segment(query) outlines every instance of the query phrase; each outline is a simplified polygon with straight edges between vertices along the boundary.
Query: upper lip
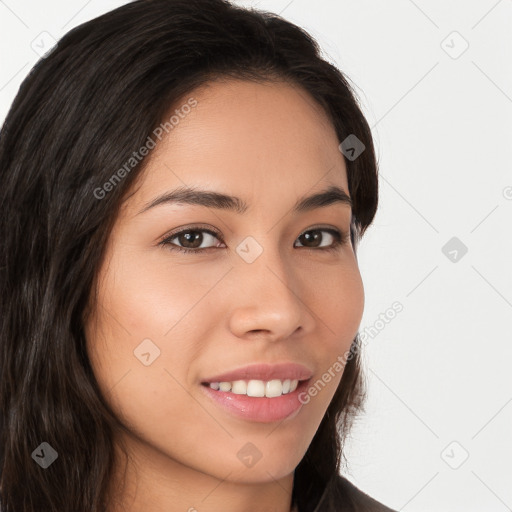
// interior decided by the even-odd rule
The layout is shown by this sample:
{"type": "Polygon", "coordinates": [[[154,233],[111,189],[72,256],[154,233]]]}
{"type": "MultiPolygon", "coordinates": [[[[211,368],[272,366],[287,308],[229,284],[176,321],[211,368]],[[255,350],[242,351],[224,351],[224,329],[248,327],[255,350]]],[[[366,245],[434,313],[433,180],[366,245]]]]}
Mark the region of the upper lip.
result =
{"type": "Polygon", "coordinates": [[[225,373],[212,376],[202,381],[203,383],[220,382],[232,382],[238,380],[260,380],[267,381],[275,379],[306,380],[311,378],[313,374],[306,366],[296,363],[285,363],[273,364],[259,363],[241,367],[225,373]]]}

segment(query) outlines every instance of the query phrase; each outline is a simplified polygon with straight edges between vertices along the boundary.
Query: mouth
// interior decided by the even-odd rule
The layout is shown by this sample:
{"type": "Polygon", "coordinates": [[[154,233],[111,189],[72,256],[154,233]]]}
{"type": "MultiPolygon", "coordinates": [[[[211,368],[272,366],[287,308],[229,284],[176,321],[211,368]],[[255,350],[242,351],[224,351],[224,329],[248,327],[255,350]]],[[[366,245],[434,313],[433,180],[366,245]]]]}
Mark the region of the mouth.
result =
{"type": "Polygon", "coordinates": [[[269,423],[286,420],[290,421],[297,416],[304,404],[300,399],[301,394],[307,390],[311,378],[301,380],[297,379],[274,379],[267,381],[252,379],[248,380],[203,382],[201,388],[212,403],[224,413],[246,421],[261,423],[269,423]]]}
{"type": "Polygon", "coordinates": [[[300,379],[274,379],[266,381],[255,379],[248,380],[223,381],[205,382],[200,383],[216,391],[258,398],[274,398],[294,392],[298,387],[300,383],[306,382],[310,379],[298,380],[300,379]]]}

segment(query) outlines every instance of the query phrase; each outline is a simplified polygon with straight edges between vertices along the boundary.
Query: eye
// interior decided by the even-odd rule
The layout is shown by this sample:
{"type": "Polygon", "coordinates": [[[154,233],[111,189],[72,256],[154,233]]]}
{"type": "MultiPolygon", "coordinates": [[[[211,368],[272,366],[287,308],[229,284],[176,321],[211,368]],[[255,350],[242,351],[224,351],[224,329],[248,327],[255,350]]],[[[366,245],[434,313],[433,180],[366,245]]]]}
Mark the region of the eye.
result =
{"type": "Polygon", "coordinates": [[[333,251],[337,250],[348,242],[350,236],[346,232],[331,228],[314,228],[306,231],[299,235],[298,239],[303,246],[309,249],[318,249],[326,251],[333,251]],[[327,245],[320,245],[324,240],[328,241],[327,245]],[[328,237],[326,237],[320,233],[327,233],[328,237]],[[329,239],[333,240],[333,242],[329,243],[329,239]]]}
{"type": "MultiPolygon", "coordinates": [[[[221,234],[209,229],[200,227],[188,227],[170,234],[157,244],[166,247],[170,250],[179,252],[196,254],[217,248],[225,248],[218,245],[201,246],[205,243],[207,244],[217,239],[224,245],[221,234]]],[[[349,233],[332,228],[312,228],[302,233],[297,239],[301,245],[298,247],[303,247],[309,249],[324,251],[334,251],[339,249],[349,241],[349,233]],[[322,234],[327,232],[327,237],[322,234]],[[322,243],[326,240],[327,244],[322,243]]]]}
{"type": "Polygon", "coordinates": [[[207,249],[215,248],[215,246],[201,247],[204,242],[210,242],[215,238],[220,239],[220,234],[217,233],[209,229],[199,227],[195,228],[190,228],[190,227],[177,232],[172,233],[158,244],[167,247],[171,250],[175,250],[186,253],[198,253],[203,252],[207,249]],[[180,245],[177,245],[172,241],[176,239],[180,245]]]}

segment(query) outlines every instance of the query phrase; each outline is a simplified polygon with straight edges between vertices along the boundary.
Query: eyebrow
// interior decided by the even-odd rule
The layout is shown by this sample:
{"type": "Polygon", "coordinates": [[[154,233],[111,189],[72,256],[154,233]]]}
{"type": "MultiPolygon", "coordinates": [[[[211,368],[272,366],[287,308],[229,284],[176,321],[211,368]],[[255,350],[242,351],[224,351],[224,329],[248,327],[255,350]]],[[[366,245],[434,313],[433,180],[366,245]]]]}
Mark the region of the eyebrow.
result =
{"type": "MultiPolygon", "coordinates": [[[[213,191],[183,186],[165,193],[157,197],[145,205],[138,213],[138,215],[150,209],[163,204],[175,204],[177,203],[202,206],[210,208],[232,211],[241,214],[245,213],[249,208],[248,204],[238,197],[225,194],[213,191]]],[[[312,210],[329,206],[333,204],[343,204],[352,207],[352,200],[348,194],[341,188],[337,186],[331,185],[326,190],[302,197],[294,205],[292,211],[295,213],[301,213],[312,210]]]]}

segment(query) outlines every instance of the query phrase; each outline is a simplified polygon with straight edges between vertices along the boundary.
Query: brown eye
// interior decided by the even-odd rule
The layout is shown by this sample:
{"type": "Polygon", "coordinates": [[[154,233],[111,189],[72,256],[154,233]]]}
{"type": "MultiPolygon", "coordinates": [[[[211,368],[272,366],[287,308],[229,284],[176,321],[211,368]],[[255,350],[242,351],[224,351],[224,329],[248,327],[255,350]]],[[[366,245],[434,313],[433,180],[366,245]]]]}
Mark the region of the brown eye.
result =
{"type": "MultiPolygon", "coordinates": [[[[191,254],[197,254],[218,248],[225,248],[211,243],[216,239],[222,244],[224,244],[221,235],[209,229],[203,228],[187,228],[170,234],[158,244],[166,247],[170,250],[191,254]],[[211,244],[204,247],[204,243],[211,244]]],[[[297,239],[301,247],[323,251],[333,251],[338,249],[349,241],[349,235],[336,229],[326,228],[317,228],[303,232],[297,239]]]]}
{"type": "Polygon", "coordinates": [[[298,239],[303,247],[309,248],[334,249],[346,241],[347,237],[338,231],[333,229],[321,228],[323,229],[315,229],[309,230],[300,235],[298,239]],[[327,241],[327,245],[321,245],[323,241],[327,241]],[[328,236],[322,235],[327,232],[328,236]]]}
{"type": "Polygon", "coordinates": [[[190,248],[194,249],[200,247],[203,241],[203,234],[199,231],[187,231],[173,237],[179,241],[180,245],[186,248],[190,248]]]}
{"type": "Polygon", "coordinates": [[[172,250],[178,250],[183,252],[196,253],[202,252],[219,246],[211,245],[211,244],[215,239],[219,240],[220,235],[208,229],[200,228],[189,228],[173,233],[160,242],[160,245],[166,246],[172,250]],[[211,243],[205,247],[202,247],[203,243],[211,243]]]}
{"type": "Polygon", "coordinates": [[[324,237],[320,230],[313,230],[315,231],[310,231],[300,235],[299,239],[302,245],[309,247],[318,247],[323,240],[324,237]]]}

